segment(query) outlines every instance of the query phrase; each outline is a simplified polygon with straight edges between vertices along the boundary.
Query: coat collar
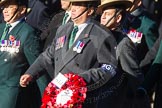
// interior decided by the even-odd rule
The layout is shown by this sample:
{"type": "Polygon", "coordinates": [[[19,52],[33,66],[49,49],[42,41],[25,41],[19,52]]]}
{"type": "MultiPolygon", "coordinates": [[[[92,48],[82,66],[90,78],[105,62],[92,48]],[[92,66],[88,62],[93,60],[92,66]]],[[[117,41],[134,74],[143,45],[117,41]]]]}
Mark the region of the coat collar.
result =
{"type": "Polygon", "coordinates": [[[21,21],[9,32],[8,37],[8,39],[10,35],[12,35],[16,38],[15,39],[22,37],[19,35],[18,35],[20,30],[25,23],[23,22],[25,21],[21,21]]]}

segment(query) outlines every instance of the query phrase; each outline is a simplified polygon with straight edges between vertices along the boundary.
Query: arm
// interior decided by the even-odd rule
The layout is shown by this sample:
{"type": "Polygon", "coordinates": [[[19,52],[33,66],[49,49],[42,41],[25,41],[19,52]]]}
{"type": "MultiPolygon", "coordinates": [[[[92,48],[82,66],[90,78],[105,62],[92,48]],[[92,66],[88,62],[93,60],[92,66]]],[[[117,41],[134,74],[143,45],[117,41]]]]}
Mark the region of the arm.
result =
{"type": "Polygon", "coordinates": [[[162,56],[161,58],[162,54],[162,42],[161,40],[160,46],[155,59],[150,69],[146,75],[144,82],[142,83],[142,87],[148,91],[152,89],[155,84],[155,82],[156,84],[158,80],[157,80],[159,77],[161,69],[162,63],[162,56]]]}
{"type": "Polygon", "coordinates": [[[49,67],[53,67],[54,62],[53,64],[54,50],[54,41],[53,44],[48,48],[43,53],[38,56],[38,57],[34,62],[29,68],[24,75],[21,76],[20,80],[20,84],[22,87],[26,87],[26,86],[33,78],[34,77],[38,77],[36,76],[40,74],[40,72],[42,72],[44,70],[48,70],[49,67]]]}
{"type": "Polygon", "coordinates": [[[130,74],[131,75],[135,77],[137,77],[142,74],[141,70],[139,66],[139,61],[137,57],[136,50],[136,48],[134,44],[130,41],[128,40],[130,39],[126,38],[125,39],[124,38],[120,44],[119,44],[117,49],[118,59],[120,61],[120,65],[121,65],[123,71],[130,74]]]}
{"type": "MultiPolygon", "coordinates": [[[[97,68],[92,68],[80,74],[79,75],[83,77],[86,80],[88,89],[90,91],[98,88],[102,86],[108,82],[116,73],[117,62],[115,58],[115,51],[114,47],[116,46],[113,42],[114,39],[109,37],[110,38],[105,39],[103,42],[99,42],[101,43],[97,50],[97,60],[99,64],[99,67],[97,68]]],[[[96,43],[98,42],[93,42],[96,43]]],[[[99,41],[98,39],[97,41],[99,41]]]]}

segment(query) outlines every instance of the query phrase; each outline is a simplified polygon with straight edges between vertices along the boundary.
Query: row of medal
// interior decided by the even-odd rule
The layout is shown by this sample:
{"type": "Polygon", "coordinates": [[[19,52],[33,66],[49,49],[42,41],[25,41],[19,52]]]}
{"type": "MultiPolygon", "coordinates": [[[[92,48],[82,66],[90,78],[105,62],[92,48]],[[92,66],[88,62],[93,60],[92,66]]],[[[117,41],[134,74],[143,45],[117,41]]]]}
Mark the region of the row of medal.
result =
{"type": "MultiPolygon", "coordinates": [[[[56,41],[56,45],[55,50],[57,50],[63,47],[65,43],[66,39],[66,36],[63,36],[59,37],[56,41]]],[[[85,43],[83,43],[83,42],[79,40],[76,45],[73,49],[73,51],[78,52],[76,53],[81,53],[82,50],[85,45],[85,43]]]]}
{"type": "Polygon", "coordinates": [[[6,51],[12,53],[18,53],[19,51],[20,45],[20,41],[14,40],[16,41],[2,40],[0,42],[0,50],[1,52],[6,51]]]}

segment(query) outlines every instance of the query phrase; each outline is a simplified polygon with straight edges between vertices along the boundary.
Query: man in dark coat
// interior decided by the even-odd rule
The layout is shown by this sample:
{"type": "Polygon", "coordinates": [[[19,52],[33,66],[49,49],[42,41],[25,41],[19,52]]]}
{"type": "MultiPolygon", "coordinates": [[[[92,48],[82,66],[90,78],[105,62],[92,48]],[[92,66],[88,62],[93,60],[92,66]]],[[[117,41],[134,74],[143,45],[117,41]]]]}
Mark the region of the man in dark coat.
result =
{"type": "Polygon", "coordinates": [[[33,83],[31,84],[26,88],[21,88],[19,85],[19,81],[20,77],[26,70],[34,61],[36,59],[40,52],[39,42],[39,38],[37,37],[34,29],[25,22],[25,16],[27,8],[28,1],[26,0],[4,0],[1,2],[1,6],[3,3],[3,8],[2,12],[4,19],[5,22],[0,24],[0,77],[0,108],[39,108],[40,103],[40,99],[41,99],[39,90],[36,84],[37,83],[33,83]],[[36,94],[39,97],[35,97],[36,94]]]}
{"type": "MultiPolygon", "coordinates": [[[[114,35],[118,44],[117,47],[117,59],[119,64],[118,65],[120,69],[123,73],[125,81],[122,82],[121,86],[125,86],[121,89],[120,89],[115,103],[120,106],[113,107],[116,108],[149,108],[150,106],[149,102],[147,97],[146,96],[147,101],[145,102],[144,103],[145,99],[138,101],[138,99],[136,96],[136,90],[137,88],[141,83],[144,79],[144,75],[141,70],[139,64],[139,60],[136,53],[137,51],[137,49],[135,45],[127,35],[131,35],[130,33],[126,34],[126,33],[122,31],[123,26],[122,23],[123,22],[125,21],[127,17],[125,16],[126,14],[126,9],[130,7],[132,4],[133,3],[128,0],[103,0],[105,1],[101,1],[101,5],[99,5],[98,10],[98,11],[102,12],[101,19],[100,23],[104,25],[113,32],[114,35]]],[[[136,34],[139,32],[135,32],[136,34]]]]}
{"type": "Polygon", "coordinates": [[[40,30],[41,33],[48,25],[51,19],[54,14],[58,13],[61,8],[60,5],[60,0],[54,0],[56,1],[50,0],[29,0],[28,8],[29,10],[27,17],[26,15],[26,20],[28,24],[37,29],[40,30]]]}
{"type": "Polygon", "coordinates": [[[51,44],[53,39],[55,35],[57,30],[59,27],[60,26],[64,24],[65,24],[70,21],[70,15],[71,17],[70,12],[70,5],[71,5],[70,1],[66,0],[61,0],[61,6],[62,10],[58,13],[54,15],[54,16],[50,22],[47,28],[44,30],[43,31],[40,36],[42,41],[43,46],[43,50],[44,50],[51,44]],[[64,22],[63,24],[63,20],[65,20],[64,22]],[[65,16],[68,15],[67,17],[65,16]]]}
{"type": "MultiPolygon", "coordinates": [[[[33,65],[27,70],[25,74],[21,77],[20,82],[20,86],[27,86],[27,83],[32,80],[32,77],[36,76],[38,72],[44,69],[47,69],[49,65],[54,64],[54,77],[56,77],[58,73],[64,74],[69,72],[73,72],[83,77],[87,84],[88,91],[87,93],[87,97],[84,104],[83,103],[83,108],[103,108],[112,104],[109,100],[112,100],[112,95],[117,95],[113,91],[115,87],[109,88],[111,80],[116,81],[115,79],[118,79],[118,75],[121,74],[116,71],[117,63],[115,55],[116,42],[112,34],[109,30],[106,30],[99,25],[94,21],[92,21],[90,17],[91,17],[94,11],[94,6],[98,2],[95,0],[73,0],[71,10],[71,18],[73,22],[68,23],[58,28],[55,38],[51,46],[46,49],[37,59],[33,65]],[[78,31],[75,38],[71,38],[71,33],[75,25],[78,26],[78,31]],[[74,43],[70,45],[71,39],[74,39],[74,43]]],[[[116,83],[113,85],[118,86],[116,83]]]]}
{"type": "Polygon", "coordinates": [[[129,27],[128,28],[126,27],[125,28],[127,32],[132,31],[136,31],[140,33],[142,33],[142,37],[138,40],[140,42],[136,42],[136,41],[132,39],[132,40],[136,45],[138,50],[137,53],[138,57],[140,61],[139,61],[140,63],[142,59],[143,60],[145,56],[148,51],[148,50],[152,48],[159,35],[158,31],[157,27],[158,28],[157,24],[147,13],[142,6],[142,4],[141,0],[130,0],[134,3],[132,7],[128,10],[132,13],[129,15],[128,16],[128,22],[125,23],[125,25],[129,27]]]}
{"type": "MultiPolygon", "coordinates": [[[[55,15],[54,16],[50,22],[47,28],[44,30],[43,31],[40,35],[41,41],[41,47],[43,48],[43,52],[48,46],[50,46],[56,34],[56,32],[59,27],[59,26],[63,25],[63,20],[65,20],[65,21],[64,25],[65,24],[70,21],[71,21],[70,18],[71,14],[70,16],[70,3],[71,5],[70,1],[65,0],[61,0],[61,4],[62,10],[60,10],[60,12],[55,15]],[[67,17],[64,15],[68,14],[68,17],[67,17]],[[66,19],[64,18],[66,17],[66,19]]],[[[49,75],[46,74],[46,76],[54,77],[53,76],[53,67],[49,67],[47,71],[48,71],[49,75]]]]}

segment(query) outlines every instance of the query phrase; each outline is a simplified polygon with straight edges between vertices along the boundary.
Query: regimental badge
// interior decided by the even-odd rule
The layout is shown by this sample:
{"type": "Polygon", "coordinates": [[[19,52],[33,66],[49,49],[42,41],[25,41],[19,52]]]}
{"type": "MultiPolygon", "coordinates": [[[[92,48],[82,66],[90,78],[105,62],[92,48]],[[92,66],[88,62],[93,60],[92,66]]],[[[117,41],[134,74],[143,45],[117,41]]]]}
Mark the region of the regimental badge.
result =
{"type": "Polygon", "coordinates": [[[9,41],[11,40],[1,40],[0,43],[0,50],[1,52],[5,51],[11,53],[18,53],[19,51],[20,45],[20,41],[19,40],[15,40],[9,41]]]}
{"type": "Polygon", "coordinates": [[[81,41],[78,41],[76,45],[73,49],[73,51],[76,51],[77,53],[81,53],[82,50],[85,45],[86,44],[81,41]]]}
{"type": "Polygon", "coordinates": [[[66,39],[66,36],[63,36],[59,37],[56,41],[56,45],[55,50],[57,50],[63,47],[65,43],[66,39]]]}
{"type": "Polygon", "coordinates": [[[144,33],[138,32],[134,29],[132,29],[128,32],[127,36],[131,39],[133,43],[141,43],[142,38],[143,34],[144,33]]]}

